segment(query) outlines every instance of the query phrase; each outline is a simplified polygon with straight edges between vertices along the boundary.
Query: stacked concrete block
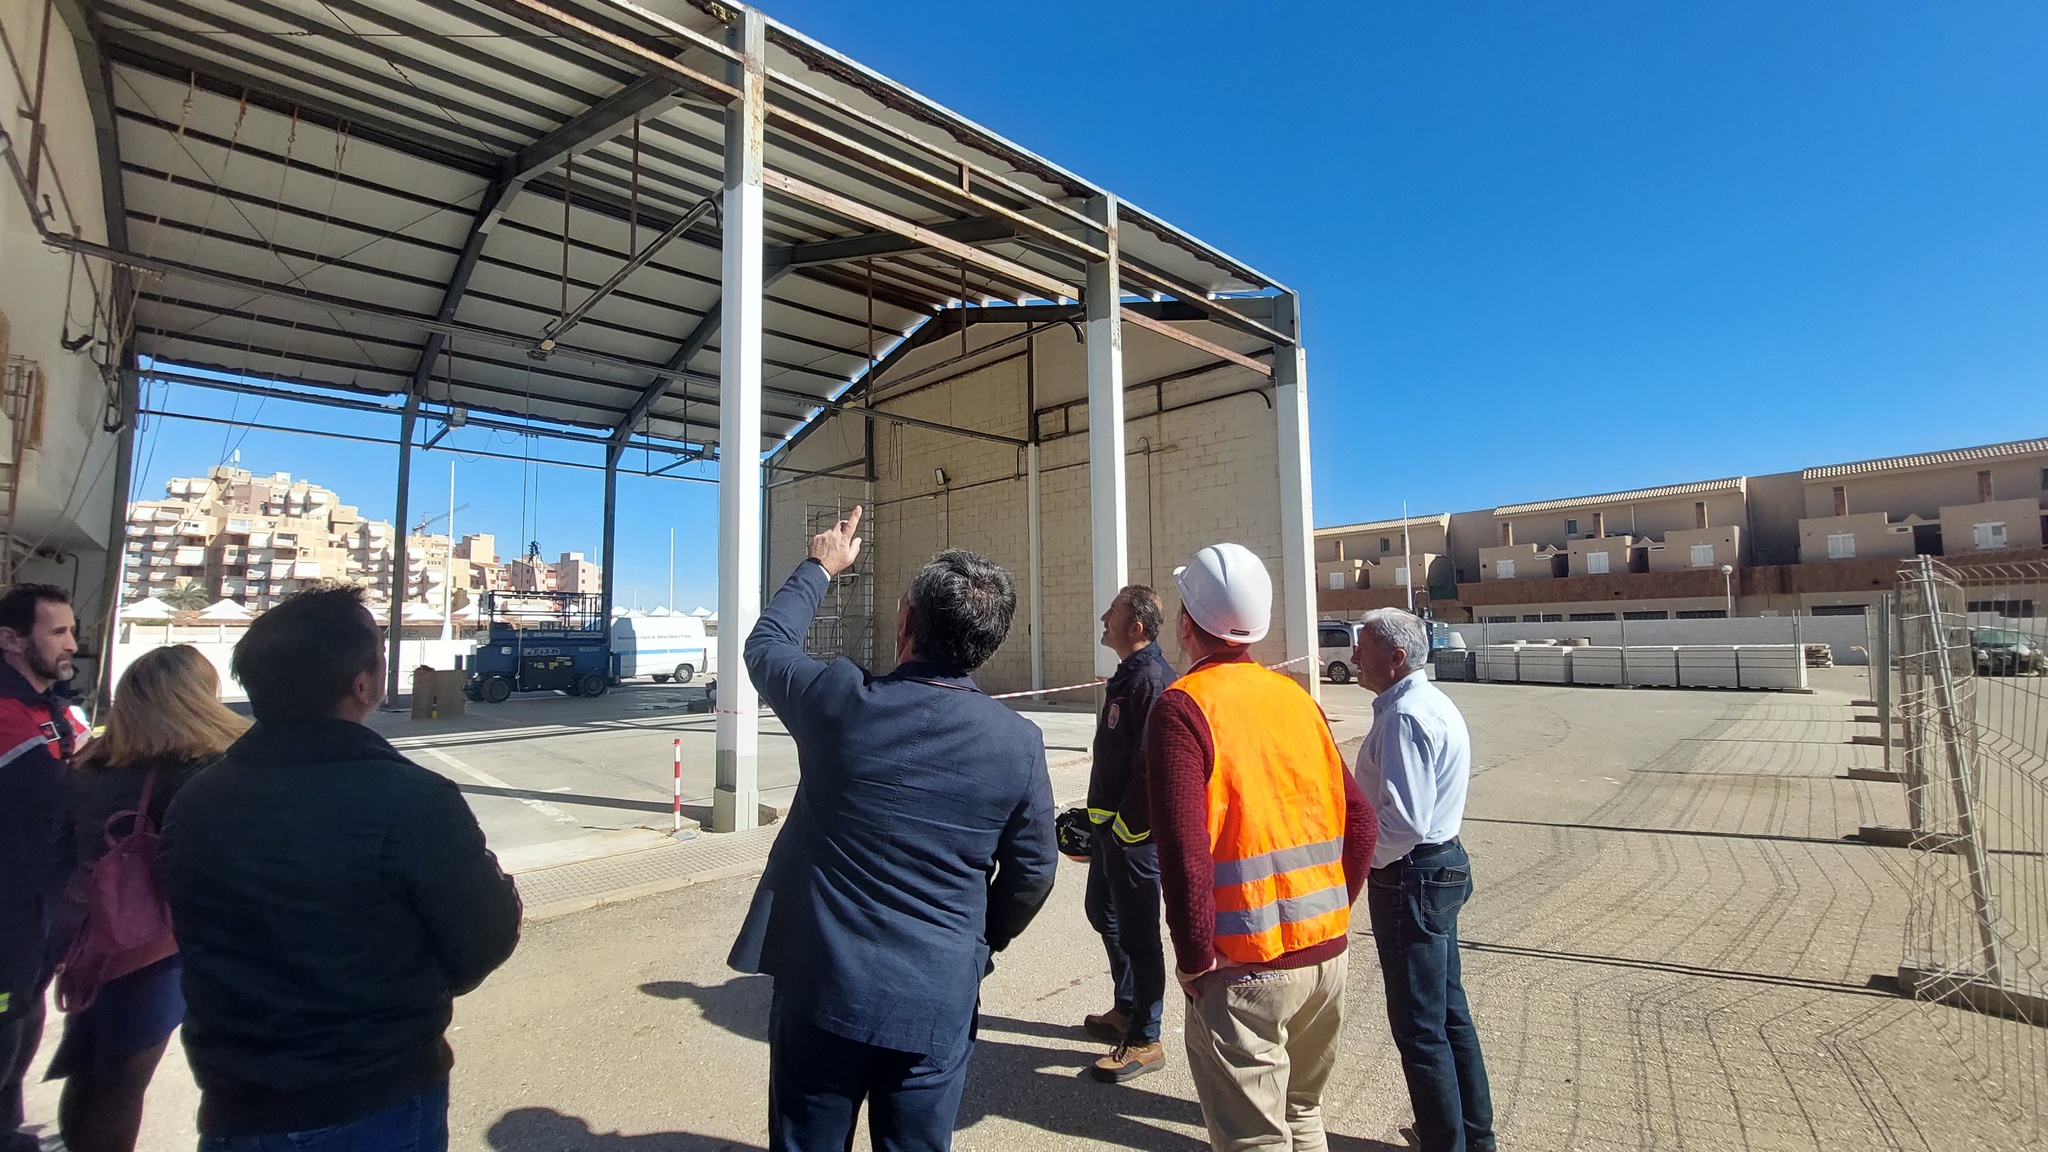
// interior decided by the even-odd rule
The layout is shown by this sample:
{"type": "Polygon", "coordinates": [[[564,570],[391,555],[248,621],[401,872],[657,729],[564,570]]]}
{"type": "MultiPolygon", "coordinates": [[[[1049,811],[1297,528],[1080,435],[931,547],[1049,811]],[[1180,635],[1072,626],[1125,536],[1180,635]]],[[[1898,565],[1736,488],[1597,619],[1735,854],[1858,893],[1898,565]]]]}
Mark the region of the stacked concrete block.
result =
{"type": "Polygon", "coordinates": [[[1677,651],[1678,681],[1680,686],[1702,688],[1732,688],[1741,686],[1738,658],[1739,645],[1698,645],[1678,647],[1677,651]]]}
{"type": "Polygon", "coordinates": [[[1585,646],[1573,649],[1570,661],[1572,683],[1582,685],[1617,686],[1625,683],[1624,674],[1626,663],[1624,656],[1625,649],[1617,646],[1585,646]]]}
{"type": "Polygon", "coordinates": [[[1807,688],[1806,665],[1799,646],[1788,645],[1744,645],[1736,651],[1740,687],[1785,690],[1807,688]]]}
{"type": "Polygon", "coordinates": [[[1518,654],[1518,677],[1519,682],[1563,685],[1572,683],[1572,650],[1562,646],[1535,644],[1522,648],[1518,654]]]}
{"type": "Polygon", "coordinates": [[[1679,685],[1678,648],[1670,646],[1630,646],[1626,653],[1627,662],[1625,684],[1633,686],[1674,687],[1679,685]]]}
{"type": "Polygon", "coordinates": [[[1475,650],[1475,678],[1484,681],[1513,683],[1518,680],[1518,657],[1523,645],[1513,644],[1487,645],[1475,650]]]}

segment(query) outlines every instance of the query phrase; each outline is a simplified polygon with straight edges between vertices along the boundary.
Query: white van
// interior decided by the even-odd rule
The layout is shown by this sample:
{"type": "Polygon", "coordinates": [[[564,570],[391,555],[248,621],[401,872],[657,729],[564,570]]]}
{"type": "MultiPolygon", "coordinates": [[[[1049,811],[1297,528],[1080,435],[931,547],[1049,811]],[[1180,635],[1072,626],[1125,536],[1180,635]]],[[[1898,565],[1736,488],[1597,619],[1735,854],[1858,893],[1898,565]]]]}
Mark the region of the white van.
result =
{"type": "Polygon", "coordinates": [[[639,676],[650,676],[658,683],[669,682],[688,683],[699,673],[709,668],[715,655],[715,641],[707,637],[702,619],[687,615],[633,616],[615,618],[612,627],[612,650],[617,679],[621,680],[639,676]]]}
{"type": "Polygon", "coordinates": [[[1318,622],[1318,656],[1324,674],[1332,682],[1342,684],[1351,682],[1355,677],[1356,670],[1353,663],[1357,624],[1341,621],[1324,620],[1318,622]]]}

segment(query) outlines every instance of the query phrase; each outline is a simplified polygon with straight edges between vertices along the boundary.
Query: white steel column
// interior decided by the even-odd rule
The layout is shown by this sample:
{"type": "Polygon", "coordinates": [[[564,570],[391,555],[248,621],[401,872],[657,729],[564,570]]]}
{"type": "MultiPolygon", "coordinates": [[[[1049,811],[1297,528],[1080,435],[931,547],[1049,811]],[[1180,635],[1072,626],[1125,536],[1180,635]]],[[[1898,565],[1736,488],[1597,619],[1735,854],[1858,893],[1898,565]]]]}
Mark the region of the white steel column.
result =
{"type": "Polygon", "coordinates": [[[758,695],[743,665],[743,648],[760,612],[762,520],[761,413],[763,334],[763,187],[765,50],[763,17],[751,7],[738,7],[727,41],[744,54],[744,63],[727,66],[728,79],[742,94],[726,110],[722,231],[719,487],[717,706],[713,831],[752,829],[758,823],[758,695]]]}
{"type": "MultiPolygon", "coordinates": [[[[1099,617],[1127,581],[1128,562],[1123,377],[1118,251],[1117,201],[1106,194],[1089,200],[1086,213],[1107,230],[1104,245],[1108,259],[1089,266],[1084,292],[1086,336],[1093,612],[1099,617]]],[[[1114,653],[1101,645],[1093,645],[1096,675],[1107,678],[1119,663],[1114,653]]]]}
{"type": "Polygon", "coordinates": [[[1316,603],[1310,446],[1305,355],[1299,341],[1298,298],[1290,294],[1276,298],[1275,325],[1295,338],[1296,344],[1276,348],[1274,359],[1275,410],[1278,426],[1282,566],[1279,607],[1283,614],[1287,660],[1303,660],[1287,670],[1319,700],[1321,679],[1317,658],[1316,603]]]}
{"type": "Polygon", "coordinates": [[[1042,594],[1041,486],[1039,466],[1039,444],[1030,443],[1026,447],[1028,543],[1030,576],[1029,609],[1031,676],[1030,686],[1035,689],[1045,689],[1042,594]]]}

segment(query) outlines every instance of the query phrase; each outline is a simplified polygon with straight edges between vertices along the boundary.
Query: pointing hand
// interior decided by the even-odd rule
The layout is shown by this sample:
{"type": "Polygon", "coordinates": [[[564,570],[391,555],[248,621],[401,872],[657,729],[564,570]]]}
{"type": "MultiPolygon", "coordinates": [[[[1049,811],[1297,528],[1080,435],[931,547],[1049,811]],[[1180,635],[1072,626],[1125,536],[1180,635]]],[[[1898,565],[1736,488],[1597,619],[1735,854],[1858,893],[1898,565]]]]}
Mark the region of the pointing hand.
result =
{"type": "Polygon", "coordinates": [[[838,521],[834,527],[813,536],[809,545],[808,557],[818,560],[829,576],[835,577],[853,565],[860,554],[862,539],[855,534],[862,515],[862,507],[856,504],[847,518],[838,521]]]}

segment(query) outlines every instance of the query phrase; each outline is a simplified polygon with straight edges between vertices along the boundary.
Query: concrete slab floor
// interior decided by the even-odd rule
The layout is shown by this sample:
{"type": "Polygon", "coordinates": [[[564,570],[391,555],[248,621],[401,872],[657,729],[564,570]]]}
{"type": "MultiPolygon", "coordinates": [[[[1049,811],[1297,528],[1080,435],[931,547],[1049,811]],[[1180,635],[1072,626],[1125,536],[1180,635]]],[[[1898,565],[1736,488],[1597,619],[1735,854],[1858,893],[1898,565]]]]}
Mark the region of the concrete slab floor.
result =
{"type": "MultiPolygon", "coordinates": [[[[1861,824],[1902,818],[1898,786],[1839,780],[1843,758],[1812,729],[1846,719],[1862,675],[1839,670],[1812,695],[1447,684],[1474,727],[1478,765],[1464,835],[1475,860],[1477,892],[1462,919],[1465,977],[1488,1056],[1503,1146],[1526,1149],[1839,1147],[2017,1149],[2041,1146],[2040,1075],[1987,1084],[1970,1052],[2040,1052],[2035,1029],[1888,994],[1900,956],[1911,853],[1844,840],[1861,824]]],[[[734,976],[722,963],[753,882],[740,876],[531,924],[517,956],[456,1009],[453,1147],[502,1151],[690,1152],[764,1146],[767,981],[734,976]]],[[[1052,902],[985,984],[983,1024],[955,1144],[962,1149],[1134,1148],[1194,1151],[1207,1143],[1180,1047],[1181,1005],[1168,998],[1168,1070],[1120,1088],[1080,1077],[1100,1048],[1080,1035],[1080,1016],[1107,1006],[1106,963],[1081,913],[1082,865],[1064,864],[1052,902]]],[[[1377,967],[1362,912],[1355,920],[1342,1059],[1325,1100],[1335,1150],[1397,1149],[1409,1109],[1384,1020],[1377,967]]],[[[191,1148],[192,1086],[174,1045],[153,1089],[143,1148],[191,1148]]],[[[1330,690],[1348,752],[1368,710],[1362,690],[1330,690]]],[[[632,725],[595,719],[593,728],[507,746],[634,738],[632,725]]],[[[31,1120],[50,1122],[54,1086],[31,1085],[31,1120]]],[[[1064,798],[1080,769],[1056,772],[1064,798]]]]}

